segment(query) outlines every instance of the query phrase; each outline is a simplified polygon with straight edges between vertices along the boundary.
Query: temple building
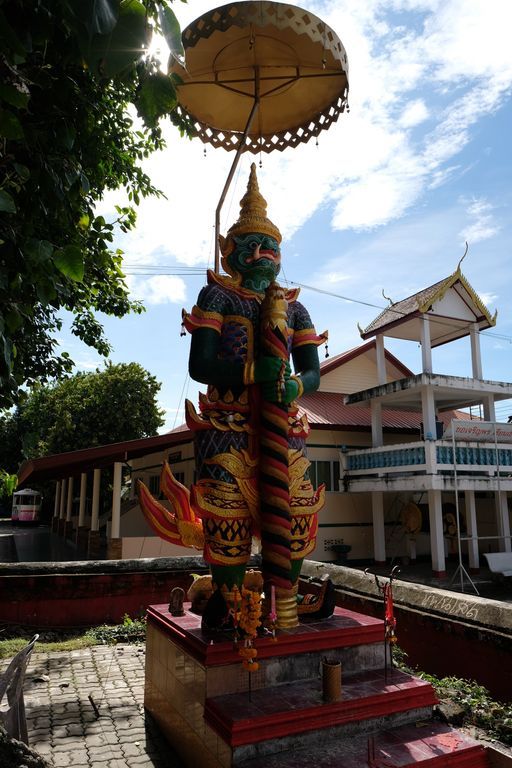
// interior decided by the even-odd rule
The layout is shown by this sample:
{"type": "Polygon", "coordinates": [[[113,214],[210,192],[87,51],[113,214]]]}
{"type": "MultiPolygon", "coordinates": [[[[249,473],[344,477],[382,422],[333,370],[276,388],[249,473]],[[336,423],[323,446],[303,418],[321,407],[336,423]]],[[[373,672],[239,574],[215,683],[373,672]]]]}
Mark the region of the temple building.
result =
{"type": "MultiPolygon", "coordinates": [[[[306,414],[311,430],[307,443],[312,485],[326,484],[326,503],[320,513],[317,546],[310,559],[333,562],[380,563],[404,559],[430,559],[433,572],[441,577],[446,573],[446,557],[455,553],[460,536],[462,549],[472,571],[478,571],[482,552],[511,551],[508,497],[512,490],[512,425],[496,425],[494,402],[512,398],[512,383],[489,381],[483,378],[479,332],[493,326],[495,320],[458,269],[447,278],[385,309],[361,334],[364,344],[322,362],[320,390],[299,399],[299,410],[306,414]],[[436,374],[432,367],[432,348],[469,336],[472,378],[436,374]],[[416,375],[384,347],[385,336],[409,340],[421,345],[422,371],[416,375]],[[473,405],[482,416],[472,421],[473,405]],[[475,431],[477,423],[487,427],[475,431]],[[482,432],[490,441],[482,443],[482,432]]],[[[189,555],[192,551],[169,543],[155,536],[143,517],[136,495],[136,481],[141,478],[153,493],[158,495],[160,467],[167,459],[177,479],[189,487],[194,481],[193,433],[185,426],[164,435],[24,462],[19,473],[20,487],[51,479],[56,481],[53,528],[93,559],[102,549],[108,558],[130,558],[189,555]],[[98,506],[101,470],[113,468],[113,492],[111,509],[101,511],[98,506]]]]}

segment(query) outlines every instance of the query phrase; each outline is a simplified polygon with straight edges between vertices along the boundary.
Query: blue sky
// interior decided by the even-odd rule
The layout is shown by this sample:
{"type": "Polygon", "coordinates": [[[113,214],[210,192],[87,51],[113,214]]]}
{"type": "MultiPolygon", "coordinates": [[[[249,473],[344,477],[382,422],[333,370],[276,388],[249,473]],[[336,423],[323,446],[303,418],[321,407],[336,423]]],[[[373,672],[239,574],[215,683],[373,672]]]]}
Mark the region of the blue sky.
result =
{"type": "MultiPolygon", "coordinates": [[[[266,155],[257,176],[268,205],[268,215],[283,232],[281,282],[299,283],[353,299],[354,303],[303,287],[301,294],[319,332],[329,328],[329,351],[332,356],[361,343],[356,323],[366,326],[386,304],[382,291],[395,302],[453,273],[469,241],[469,252],[462,266],[465,276],[493,312],[498,308],[498,325],[481,336],[484,378],[512,381],[511,237],[512,179],[512,47],[508,38],[512,23],[511,0],[337,0],[331,3],[309,1],[306,7],[333,27],[347,50],[350,68],[350,111],[314,142],[297,149],[266,155]]],[[[154,184],[166,192],[167,200],[143,201],[136,231],[115,243],[124,250],[125,268],[132,295],[143,300],[148,311],[144,315],[104,320],[114,362],[138,361],[161,381],[160,406],[166,410],[166,430],[183,422],[183,396],[196,400],[198,387],[187,375],[189,337],[180,338],[181,307],[191,308],[205,279],[204,270],[213,263],[213,226],[215,209],[234,155],[207,147],[198,140],[183,140],[168,126],[166,150],[146,163],[154,184]],[[178,274],[188,267],[196,274],[178,274]]],[[[434,350],[434,371],[471,376],[469,339],[434,350]]],[[[236,219],[254,155],[244,155],[223,209],[220,229],[224,232],[236,219]]],[[[101,368],[102,359],[66,333],[61,342],[82,370],[101,368]]],[[[420,350],[415,343],[386,340],[386,346],[416,372],[420,366],[420,350]]],[[[192,1],[174,7],[183,28],[188,22],[219,3],[192,1]]],[[[107,195],[101,213],[113,216],[114,204],[122,201],[122,193],[107,195]]],[[[507,419],[512,403],[497,405],[497,417],[507,419]]]]}

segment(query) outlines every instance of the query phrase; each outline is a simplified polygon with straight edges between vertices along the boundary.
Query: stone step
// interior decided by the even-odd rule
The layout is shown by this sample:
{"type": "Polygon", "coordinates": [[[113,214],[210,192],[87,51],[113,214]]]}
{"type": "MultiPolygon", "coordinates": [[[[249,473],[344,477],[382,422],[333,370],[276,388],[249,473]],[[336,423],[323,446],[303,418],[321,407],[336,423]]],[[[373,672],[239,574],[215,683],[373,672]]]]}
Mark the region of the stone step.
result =
{"type": "Polygon", "coordinates": [[[320,678],[295,682],[268,688],[207,698],[204,707],[204,721],[225,743],[232,752],[233,765],[238,765],[241,761],[260,756],[305,746],[327,738],[340,737],[365,731],[375,731],[384,725],[388,728],[431,717],[432,707],[437,701],[433,687],[427,682],[393,669],[385,675],[383,670],[373,670],[343,676],[341,700],[326,704],[322,697],[322,684],[320,678]]]}
{"type": "Polygon", "coordinates": [[[306,748],[290,750],[272,755],[259,755],[240,764],[244,768],[297,768],[297,766],[313,766],[317,768],[400,768],[412,768],[417,765],[421,768],[490,768],[490,760],[486,749],[478,742],[446,725],[432,721],[383,730],[373,734],[363,734],[347,739],[320,741],[315,745],[310,745],[306,748]]]}

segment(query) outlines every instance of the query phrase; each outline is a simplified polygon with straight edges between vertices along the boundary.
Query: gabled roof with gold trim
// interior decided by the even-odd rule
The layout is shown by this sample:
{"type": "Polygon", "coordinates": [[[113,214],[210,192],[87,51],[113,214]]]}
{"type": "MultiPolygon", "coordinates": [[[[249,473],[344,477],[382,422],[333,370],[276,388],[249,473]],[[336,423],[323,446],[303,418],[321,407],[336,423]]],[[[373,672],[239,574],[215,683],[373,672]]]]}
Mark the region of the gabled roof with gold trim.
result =
{"type": "Polygon", "coordinates": [[[446,278],[400,301],[392,303],[385,309],[364,329],[359,328],[361,337],[367,340],[378,333],[399,338],[419,340],[419,325],[418,320],[422,315],[429,314],[432,320],[431,325],[432,347],[468,335],[472,324],[477,324],[479,330],[495,326],[497,311],[492,315],[460,270],[460,264],[456,271],[446,278]],[[466,307],[465,317],[436,311],[434,305],[439,305],[449,291],[453,291],[466,307]],[[398,328],[406,324],[407,328],[398,328]]]}

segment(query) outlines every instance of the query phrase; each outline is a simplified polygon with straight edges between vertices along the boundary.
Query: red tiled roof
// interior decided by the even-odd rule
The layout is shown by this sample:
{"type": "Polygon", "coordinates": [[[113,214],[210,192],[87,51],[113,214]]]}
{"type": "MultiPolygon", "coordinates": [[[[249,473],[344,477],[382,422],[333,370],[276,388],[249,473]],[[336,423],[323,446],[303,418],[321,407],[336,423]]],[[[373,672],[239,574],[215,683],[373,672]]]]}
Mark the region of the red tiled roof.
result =
{"type": "MultiPolygon", "coordinates": [[[[371,411],[369,407],[353,405],[343,405],[343,394],[323,392],[317,392],[303,395],[299,402],[299,414],[305,413],[311,427],[321,429],[346,429],[367,430],[371,429],[371,411]]],[[[422,418],[422,411],[411,411],[382,408],[382,415],[383,429],[403,431],[419,431],[422,418]]],[[[464,419],[470,419],[469,414],[459,411],[448,411],[440,414],[440,419],[446,426],[453,418],[464,419]]]]}

